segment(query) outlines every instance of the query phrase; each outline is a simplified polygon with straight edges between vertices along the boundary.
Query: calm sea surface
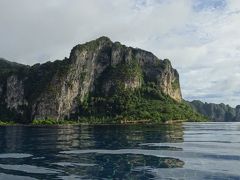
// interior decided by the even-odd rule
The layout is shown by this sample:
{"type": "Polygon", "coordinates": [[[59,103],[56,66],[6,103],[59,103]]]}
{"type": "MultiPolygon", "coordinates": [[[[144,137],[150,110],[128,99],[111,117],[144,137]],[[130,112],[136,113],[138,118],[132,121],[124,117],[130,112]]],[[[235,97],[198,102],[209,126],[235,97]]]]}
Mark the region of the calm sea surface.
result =
{"type": "Polygon", "coordinates": [[[218,180],[225,179],[240,179],[240,123],[187,123],[176,125],[157,125],[151,126],[145,125],[111,126],[71,126],[49,127],[16,126],[4,127],[0,127],[0,179],[6,180],[11,179],[21,179],[25,180],[34,179],[144,179],[214,179],[218,180]]]}

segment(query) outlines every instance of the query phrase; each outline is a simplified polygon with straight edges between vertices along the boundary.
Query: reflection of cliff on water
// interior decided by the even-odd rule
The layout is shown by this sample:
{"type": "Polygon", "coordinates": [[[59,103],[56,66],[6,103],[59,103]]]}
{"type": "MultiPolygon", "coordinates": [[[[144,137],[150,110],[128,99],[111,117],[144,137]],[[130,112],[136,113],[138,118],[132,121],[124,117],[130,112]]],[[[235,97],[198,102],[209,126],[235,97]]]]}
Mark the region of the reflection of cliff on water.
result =
{"type": "Polygon", "coordinates": [[[88,154],[69,155],[66,157],[65,162],[79,162],[81,163],[77,167],[77,163],[75,165],[67,164],[64,167],[64,163],[61,163],[62,167],[57,167],[61,170],[65,170],[65,172],[70,172],[77,175],[81,177],[85,177],[88,179],[104,178],[117,179],[140,179],[153,178],[155,174],[150,171],[158,168],[180,168],[184,166],[184,162],[178,159],[171,158],[167,157],[158,157],[149,155],[137,154],[98,154],[86,153],[88,154]]]}
{"type": "MultiPolygon", "coordinates": [[[[146,147],[138,145],[143,143],[162,142],[160,143],[169,142],[183,142],[183,129],[182,125],[140,125],[130,125],[112,126],[108,126],[89,126],[88,132],[90,133],[89,138],[84,140],[95,143],[89,143],[90,146],[86,147],[81,146],[76,149],[83,149],[72,154],[61,154],[58,158],[62,157],[61,162],[74,162],[84,164],[91,164],[91,166],[70,166],[58,167],[66,170],[66,169],[81,177],[84,177],[92,179],[97,178],[122,179],[140,179],[155,178],[155,174],[150,170],[160,168],[183,168],[184,162],[179,159],[168,157],[159,157],[148,153],[146,154],[142,154],[135,149],[146,149],[146,147]],[[84,149],[93,149],[91,150],[85,150],[84,149]],[[127,152],[123,149],[128,149],[127,152]],[[113,150],[119,150],[117,152],[113,150]]],[[[166,148],[166,150],[174,151],[177,150],[172,147],[172,149],[166,148]]],[[[153,147],[147,147],[151,150],[156,149],[153,147]]]]}
{"type": "Polygon", "coordinates": [[[112,149],[124,148],[137,147],[140,143],[163,142],[183,142],[183,129],[182,125],[178,124],[180,125],[134,125],[126,126],[128,125],[118,126],[94,126],[93,134],[94,140],[96,143],[95,147],[99,148],[112,149]]]}
{"type": "Polygon", "coordinates": [[[7,127],[0,127],[1,129],[0,134],[2,138],[0,140],[0,152],[28,152],[35,153],[47,151],[50,152],[57,152],[61,150],[66,150],[70,148],[79,147],[84,147],[93,146],[94,141],[91,140],[92,133],[87,126],[29,126],[12,126],[7,127]]]}
{"type": "MultiPolygon", "coordinates": [[[[0,169],[3,173],[8,174],[24,175],[36,178],[43,178],[45,174],[38,174],[32,173],[30,168],[27,173],[25,167],[32,167],[32,169],[38,169],[44,166],[50,172],[56,172],[48,174],[49,178],[67,177],[70,173],[79,178],[97,179],[98,178],[121,179],[144,179],[156,177],[151,170],[161,168],[183,168],[184,162],[179,159],[170,157],[160,157],[156,155],[159,150],[154,147],[142,145],[146,143],[183,142],[183,129],[182,125],[121,125],[114,126],[106,125],[104,126],[41,126],[43,127],[25,126],[1,127],[0,136],[1,134],[0,145],[0,153],[23,153],[33,155],[29,157],[17,159],[5,158],[0,159],[0,169]],[[84,153],[76,154],[58,153],[62,151],[70,152],[68,151],[74,151],[78,150],[84,153]],[[18,169],[21,166],[24,170],[18,169]]],[[[173,152],[182,149],[177,149],[173,147],[160,147],[160,150],[165,150],[173,152]]]]}
{"type": "Polygon", "coordinates": [[[29,152],[40,151],[44,150],[56,152],[57,151],[75,149],[112,149],[129,148],[138,147],[138,144],[142,143],[161,142],[183,142],[183,129],[182,125],[178,125],[120,125],[90,126],[55,126],[51,127],[47,126],[43,127],[25,126],[1,127],[0,136],[1,134],[0,146],[1,152],[29,152]]]}
{"type": "Polygon", "coordinates": [[[0,153],[7,152],[9,153],[19,151],[23,148],[24,140],[24,132],[25,134],[24,127],[22,126],[18,126],[20,127],[14,126],[10,126],[8,127],[0,127],[0,153]]]}

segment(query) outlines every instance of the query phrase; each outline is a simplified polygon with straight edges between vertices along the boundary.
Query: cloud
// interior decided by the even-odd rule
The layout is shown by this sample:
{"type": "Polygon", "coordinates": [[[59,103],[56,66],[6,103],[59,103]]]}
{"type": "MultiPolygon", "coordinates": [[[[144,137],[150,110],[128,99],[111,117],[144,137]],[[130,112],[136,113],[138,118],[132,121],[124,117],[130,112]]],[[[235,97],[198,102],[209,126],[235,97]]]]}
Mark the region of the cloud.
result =
{"type": "Polygon", "coordinates": [[[193,7],[195,11],[208,11],[221,10],[225,9],[225,8],[227,5],[227,1],[225,0],[212,0],[214,1],[208,0],[194,0],[194,2],[193,7]]]}
{"type": "Polygon", "coordinates": [[[23,0],[19,1],[9,0],[1,0],[0,3],[0,56],[12,60],[22,63],[31,64],[50,60],[61,59],[69,55],[71,49],[74,45],[91,40],[103,35],[109,36],[114,41],[119,41],[127,45],[135,47],[139,47],[153,52],[160,58],[167,58],[171,59],[173,66],[179,71],[182,89],[184,98],[191,100],[197,98],[204,101],[221,103],[219,102],[224,102],[233,105],[240,104],[239,86],[240,68],[240,30],[239,18],[240,14],[240,1],[236,0],[217,0],[213,1],[203,0],[125,0],[118,1],[106,0],[90,0],[86,1],[76,0],[23,0]]]}

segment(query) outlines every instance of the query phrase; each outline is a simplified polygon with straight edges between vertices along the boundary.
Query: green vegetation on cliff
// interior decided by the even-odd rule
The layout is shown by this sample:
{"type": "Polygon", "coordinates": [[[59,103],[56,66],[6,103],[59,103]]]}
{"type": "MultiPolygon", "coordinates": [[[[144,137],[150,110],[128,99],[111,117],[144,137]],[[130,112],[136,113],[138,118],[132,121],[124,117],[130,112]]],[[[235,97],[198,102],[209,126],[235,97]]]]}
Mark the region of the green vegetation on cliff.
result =
{"type": "Polygon", "coordinates": [[[11,125],[15,125],[16,123],[12,121],[0,121],[0,126],[6,126],[11,125]]]}
{"type": "Polygon", "coordinates": [[[75,46],[72,50],[69,57],[62,60],[29,66],[22,65],[4,60],[0,60],[0,119],[7,121],[14,121],[18,123],[49,124],[57,124],[88,123],[92,124],[101,123],[126,123],[131,122],[154,123],[166,122],[170,120],[177,120],[204,121],[206,118],[194,111],[189,105],[182,101],[178,72],[172,68],[170,60],[163,60],[159,59],[150,52],[122,45],[118,42],[113,43],[108,37],[102,37],[93,41],[75,46]]]}
{"type": "Polygon", "coordinates": [[[187,102],[195,111],[208,117],[210,121],[227,122],[240,121],[240,107],[238,106],[237,106],[234,108],[228,105],[222,103],[220,104],[208,103],[204,103],[198,100],[195,100],[191,102],[187,102]]]}
{"type": "Polygon", "coordinates": [[[183,102],[178,102],[167,96],[156,88],[155,84],[148,84],[134,91],[130,90],[119,89],[113,96],[105,97],[101,97],[91,96],[80,106],[79,113],[83,117],[79,119],[81,123],[82,122],[90,122],[89,119],[105,123],[111,123],[132,122],[130,121],[141,122],[156,123],[165,122],[171,120],[196,121],[206,121],[207,118],[192,110],[192,108],[187,104],[183,102]]]}

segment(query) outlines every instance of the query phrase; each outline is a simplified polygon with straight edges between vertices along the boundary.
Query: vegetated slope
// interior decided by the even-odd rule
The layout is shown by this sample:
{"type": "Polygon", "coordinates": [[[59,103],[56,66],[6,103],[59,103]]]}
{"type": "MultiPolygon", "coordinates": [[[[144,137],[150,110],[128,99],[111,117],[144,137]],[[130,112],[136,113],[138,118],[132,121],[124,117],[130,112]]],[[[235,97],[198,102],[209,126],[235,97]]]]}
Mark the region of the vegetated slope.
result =
{"type": "Polygon", "coordinates": [[[225,122],[230,121],[230,122],[235,121],[240,121],[240,106],[236,106],[236,108],[232,108],[231,106],[223,104],[224,103],[219,104],[209,103],[204,103],[198,100],[194,100],[194,101],[188,103],[190,104],[196,111],[197,112],[202,114],[208,117],[210,120],[215,121],[225,122]]]}
{"type": "Polygon", "coordinates": [[[13,120],[17,122],[24,123],[45,119],[66,120],[77,120],[81,122],[95,123],[100,122],[117,123],[128,120],[147,120],[153,122],[160,122],[168,120],[204,120],[203,116],[193,111],[189,105],[182,101],[178,72],[173,69],[169,60],[161,60],[149,52],[139,49],[125,46],[117,42],[113,43],[108,37],[103,37],[87,43],[75,46],[72,50],[69,57],[61,61],[49,62],[42,64],[37,64],[30,67],[6,61],[1,65],[0,69],[6,69],[0,75],[1,80],[0,85],[0,119],[8,121],[13,120]]]}

